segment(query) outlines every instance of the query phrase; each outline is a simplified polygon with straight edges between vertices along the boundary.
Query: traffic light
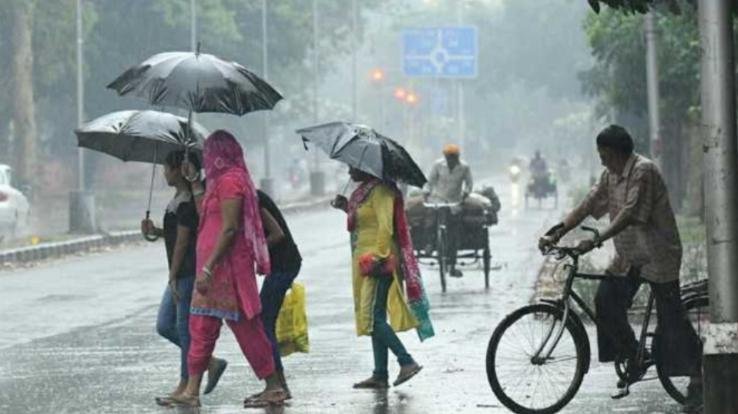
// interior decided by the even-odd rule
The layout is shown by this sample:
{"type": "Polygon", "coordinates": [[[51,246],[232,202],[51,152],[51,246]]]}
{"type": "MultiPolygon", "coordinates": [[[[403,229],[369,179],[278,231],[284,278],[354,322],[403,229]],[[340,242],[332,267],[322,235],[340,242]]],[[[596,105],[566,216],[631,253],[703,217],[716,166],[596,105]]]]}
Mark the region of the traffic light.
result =
{"type": "Polygon", "coordinates": [[[403,88],[399,87],[395,89],[394,93],[394,97],[399,100],[405,100],[405,99],[407,95],[407,91],[403,88]]]}
{"type": "Polygon", "coordinates": [[[379,82],[385,79],[385,74],[383,70],[379,68],[376,68],[371,71],[371,80],[375,82],[379,82]]]}

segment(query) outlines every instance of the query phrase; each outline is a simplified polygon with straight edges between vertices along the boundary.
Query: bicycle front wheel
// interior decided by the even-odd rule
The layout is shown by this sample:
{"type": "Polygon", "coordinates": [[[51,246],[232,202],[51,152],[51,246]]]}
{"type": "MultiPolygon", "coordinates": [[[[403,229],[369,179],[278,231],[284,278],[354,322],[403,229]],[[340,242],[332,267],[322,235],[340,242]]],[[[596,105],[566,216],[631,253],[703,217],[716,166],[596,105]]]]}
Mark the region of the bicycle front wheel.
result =
{"type": "Polygon", "coordinates": [[[586,359],[585,344],[586,339],[570,320],[566,325],[562,335],[548,358],[543,359],[555,341],[558,330],[562,323],[563,313],[561,309],[545,304],[538,304],[521,308],[506,317],[495,330],[489,342],[486,359],[486,367],[489,384],[500,402],[515,413],[524,414],[544,414],[555,413],[565,406],[574,396],[580,387],[584,374],[586,359]],[[541,357],[535,358],[540,353],[541,357]]]}

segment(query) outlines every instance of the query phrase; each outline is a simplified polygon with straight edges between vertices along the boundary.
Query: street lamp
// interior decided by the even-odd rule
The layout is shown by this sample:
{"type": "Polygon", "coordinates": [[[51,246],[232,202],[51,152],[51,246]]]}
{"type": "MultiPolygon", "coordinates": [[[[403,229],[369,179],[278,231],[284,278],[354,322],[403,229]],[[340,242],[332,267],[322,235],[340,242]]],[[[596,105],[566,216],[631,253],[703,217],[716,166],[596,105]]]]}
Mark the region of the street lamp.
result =
{"type": "MultiPolygon", "coordinates": [[[[318,87],[320,80],[318,56],[318,50],[319,46],[318,37],[318,9],[317,0],[312,0],[312,44],[313,48],[312,59],[313,80],[312,84],[313,90],[312,102],[313,122],[317,124],[318,120],[318,87]]],[[[312,170],[310,173],[310,194],[314,196],[322,196],[325,191],[325,175],[320,169],[320,156],[317,148],[313,148],[314,154],[314,162],[312,170]]]]}
{"type": "Polygon", "coordinates": [[[419,101],[419,99],[418,95],[413,92],[408,92],[405,98],[405,102],[409,105],[412,106],[416,105],[419,101]]]}
{"type": "MultiPolygon", "coordinates": [[[[78,148],[78,177],[77,190],[70,194],[70,207],[69,222],[70,232],[75,233],[96,233],[95,202],[94,193],[89,190],[85,179],[85,154],[83,148],[78,148]]],[[[83,49],[84,45],[83,32],[83,17],[82,12],[83,4],[83,0],[76,0],[76,33],[77,97],[77,115],[78,127],[82,125],[84,118],[84,58],[83,49]]]]}
{"type": "Polygon", "coordinates": [[[385,86],[385,73],[383,69],[379,68],[376,68],[371,71],[370,76],[372,83],[376,85],[376,101],[375,103],[377,107],[378,115],[378,123],[377,128],[383,130],[385,122],[385,113],[384,106],[382,100],[384,96],[385,86]]]}
{"type": "MultiPolygon", "coordinates": [[[[264,161],[265,167],[264,176],[260,182],[260,186],[263,191],[271,196],[274,196],[273,180],[271,176],[271,152],[269,136],[269,126],[268,111],[263,114],[264,161]]],[[[268,19],[267,0],[262,0],[261,20],[262,26],[262,69],[264,80],[268,82],[268,19]]]]}

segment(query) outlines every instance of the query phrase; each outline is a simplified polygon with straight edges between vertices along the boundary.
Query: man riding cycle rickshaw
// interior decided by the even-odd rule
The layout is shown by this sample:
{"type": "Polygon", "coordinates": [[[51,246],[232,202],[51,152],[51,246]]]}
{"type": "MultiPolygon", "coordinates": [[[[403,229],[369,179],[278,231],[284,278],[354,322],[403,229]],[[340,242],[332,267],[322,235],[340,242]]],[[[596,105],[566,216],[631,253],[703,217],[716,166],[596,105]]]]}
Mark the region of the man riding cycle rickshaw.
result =
{"type": "MultiPolygon", "coordinates": [[[[469,165],[460,158],[460,146],[453,144],[446,144],[443,149],[443,157],[435,162],[430,172],[424,193],[427,201],[433,203],[462,203],[473,191],[473,180],[469,165]]],[[[448,226],[449,226],[447,251],[448,255],[449,275],[455,277],[462,277],[462,272],[455,266],[460,234],[460,221],[461,205],[451,210],[448,226]]],[[[436,223],[426,223],[431,227],[436,223]]],[[[430,250],[433,246],[429,246],[426,250],[430,250]]]]}

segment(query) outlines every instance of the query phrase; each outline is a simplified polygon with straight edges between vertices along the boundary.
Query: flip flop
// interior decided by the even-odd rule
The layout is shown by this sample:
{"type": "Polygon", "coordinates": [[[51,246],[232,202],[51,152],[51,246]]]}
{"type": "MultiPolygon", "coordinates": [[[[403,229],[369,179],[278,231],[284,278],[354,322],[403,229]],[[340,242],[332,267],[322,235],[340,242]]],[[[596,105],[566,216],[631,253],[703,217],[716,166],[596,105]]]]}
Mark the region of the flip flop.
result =
{"type": "Polygon", "coordinates": [[[169,396],[159,397],[160,396],[155,397],[155,401],[157,405],[164,407],[171,407],[174,403],[172,400],[172,395],[167,395],[169,396]]]}
{"type": "Polygon", "coordinates": [[[206,386],[203,392],[203,394],[207,395],[213,391],[217,385],[222,375],[226,369],[228,365],[227,361],[222,359],[215,359],[215,366],[212,370],[208,370],[208,378],[206,386]]]}
{"type": "Polygon", "coordinates": [[[408,370],[404,372],[401,371],[397,378],[393,383],[393,386],[398,386],[405,382],[409,380],[421,371],[423,367],[415,363],[416,364],[411,365],[408,370]]]}
{"type": "Polygon", "coordinates": [[[189,407],[193,408],[197,408],[201,406],[199,396],[179,395],[177,396],[170,396],[169,399],[172,403],[172,405],[179,406],[189,407]]]}
{"type": "Polygon", "coordinates": [[[263,390],[262,392],[256,393],[249,396],[244,399],[244,404],[246,404],[249,402],[254,401],[260,399],[263,393],[263,390]]]}
{"type": "Polygon", "coordinates": [[[269,406],[280,406],[284,405],[286,398],[286,394],[284,390],[280,389],[271,390],[262,392],[260,396],[256,398],[250,399],[250,397],[244,400],[244,408],[263,408],[269,406]]]}

